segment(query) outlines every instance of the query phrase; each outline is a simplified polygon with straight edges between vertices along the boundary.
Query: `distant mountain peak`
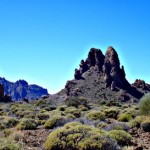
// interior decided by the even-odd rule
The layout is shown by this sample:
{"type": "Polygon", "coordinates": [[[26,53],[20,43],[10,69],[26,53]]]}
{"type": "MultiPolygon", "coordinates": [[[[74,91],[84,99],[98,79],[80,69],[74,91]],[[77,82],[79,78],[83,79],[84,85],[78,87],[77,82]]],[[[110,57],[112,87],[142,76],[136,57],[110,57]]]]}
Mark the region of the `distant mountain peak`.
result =
{"type": "Polygon", "coordinates": [[[25,98],[30,100],[34,100],[39,98],[44,95],[48,95],[48,93],[47,89],[45,89],[37,85],[29,85],[27,81],[23,80],[19,80],[15,82],[11,82],[7,80],[4,78],[0,78],[0,84],[2,84],[4,88],[5,94],[6,94],[11,97],[12,100],[21,100],[25,98]]]}

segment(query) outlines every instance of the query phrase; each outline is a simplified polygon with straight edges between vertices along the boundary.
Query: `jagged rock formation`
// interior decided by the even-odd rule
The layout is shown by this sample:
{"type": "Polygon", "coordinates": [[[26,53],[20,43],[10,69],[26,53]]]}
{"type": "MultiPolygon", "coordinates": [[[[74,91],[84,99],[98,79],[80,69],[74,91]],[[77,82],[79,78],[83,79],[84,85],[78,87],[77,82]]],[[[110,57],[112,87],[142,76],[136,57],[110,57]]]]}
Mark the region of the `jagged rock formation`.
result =
{"type": "Polygon", "coordinates": [[[45,89],[37,85],[29,85],[26,81],[22,80],[19,80],[14,83],[9,81],[4,78],[0,78],[0,84],[2,84],[3,85],[5,94],[11,97],[12,100],[21,100],[25,98],[29,100],[34,100],[39,98],[43,95],[48,95],[48,93],[47,89],[45,89]]]}
{"type": "MultiPolygon", "coordinates": [[[[118,55],[114,48],[111,46],[109,46],[104,56],[102,52],[100,49],[92,48],[91,48],[87,58],[85,61],[81,60],[79,67],[79,69],[75,69],[74,80],[68,81],[66,84],[65,89],[59,92],[58,94],[61,95],[65,94],[68,96],[82,96],[89,99],[93,101],[100,100],[113,100],[124,101],[124,102],[129,100],[132,101],[137,101],[143,96],[145,92],[149,91],[150,91],[150,88],[147,88],[147,91],[145,89],[145,84],[143,81],[142,83],[138,81],[132,85],[127,81],[125,71],[123,66],[120,67],[120,63],[118,55]],[[138,87],[139,85],[141,87],[142,84],[142,89],[139,90],[138,87]]],[[[147,83],[147,87],[150,87],[148,85],[147,83]]]]}
{"type": "Polygon", "coordinates": [[[136,79],[134,83],[131,85],[138,89],[141,90],[139,89],[146,91],[146,92],[150,91],[150,85],[146,83],[145,82],[144,80],[136,79]]]}
{"type": "Polygon", "coordinates": [[[11,100],[11,98],[4,93],[4,89],[1,83],[0,86],[0,102],[10,102],[11,100]]]}
{"type": "Polygon", "coordinates": [[[110,86],[112,90],[115,90],[115,87],[120,87],[118,88],[126,89],[130,88],[130,84],[128,82],[125,78],[125,74],[124,67],[123,65],[120,69],[120,63],[117,52],[116,52],[114,48],[110,46],[107,50],[105,56],[103,55],[101,50],[99,49],[91,48],[87,58],[85,62],[83,61],[85,60],[81,60],[79,71],[78,69],[75,69],[75,76],[74,74],[75,79],[80,80],[78,79],[83,79],[82,74],[88,70],[93,66],[98,73],[102,72],[103,74],[104,79],[106,87],[108,87],[110,86]]]}

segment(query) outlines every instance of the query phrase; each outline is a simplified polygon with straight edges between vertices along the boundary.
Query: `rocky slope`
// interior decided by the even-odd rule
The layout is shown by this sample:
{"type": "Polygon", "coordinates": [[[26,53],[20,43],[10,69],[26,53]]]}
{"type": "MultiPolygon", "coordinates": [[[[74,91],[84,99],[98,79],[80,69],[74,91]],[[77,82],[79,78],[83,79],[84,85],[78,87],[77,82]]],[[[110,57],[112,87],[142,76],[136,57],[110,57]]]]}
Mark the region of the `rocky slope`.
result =
{"type": "Polygon", "coordinates": [[[150,85],[141,80],[136,80],[135,83],[131,84],[127,81],[124,66],[120,66],[120,61],[117,53],[115,49],[111,46],[109,46],[104,56],[100,49],[92,48],[91,48],[87,58],[86,60],[81,60],[81,62],[79,66],[79,69],[75,69],[74,78],[73,80],[67,81],[65,88],[56,95],[58,95],[71,96],[82,96],[88,99],[97,102],[95,101],[108,100],[115,100],[125,102],[131,100],[129,101],[135,102],[139,100],[144,94],[150,91],[150,85]]]}
{"type": "Polygon", "coordinates": [[[32,100],[40,98],[43,95],[48,95],[48,93],[47,89],[45,89],[37,85],[29,85],[26,81],[22,80],[19,80],[14,83],[9,81],[4,78],[0,78],[0,84],[2,84],[4,88],[5,94],[6,94],[11,97],[12,100],[20,100],[25,98],[29,100],[32,100]]]}

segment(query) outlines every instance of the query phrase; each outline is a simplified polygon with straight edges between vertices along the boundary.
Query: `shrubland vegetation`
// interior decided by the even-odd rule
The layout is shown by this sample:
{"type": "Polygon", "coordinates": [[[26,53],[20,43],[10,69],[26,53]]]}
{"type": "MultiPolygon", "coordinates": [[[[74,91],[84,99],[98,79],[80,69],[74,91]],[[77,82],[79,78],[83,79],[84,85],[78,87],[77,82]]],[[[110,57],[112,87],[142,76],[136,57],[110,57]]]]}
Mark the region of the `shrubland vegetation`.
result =
{"type": "Polygon", "coordinates": [[[86,99],[82,98],[77,98],[67,99],[64,105],[58,106],[53,105],[50,101],[44,100],[39,100],[31,102],[25,103],[27,102],[6,103],[8,104],[0,103],[0,150],[22,150],[25,145],[24,141],[22,139],[24,135],[24,131],[29,130],[36,130],[37,133],[39,129],[50,130],[51,132],[47,138],[43,146],[46,150],[65,150],[69,149],[76,150],[99,150],[103,149],[112,150],[120,149],[124,146],[129,146],[131,143],[132,137],[128,132],[130,128],[142,128],[146,132],[150,132],[150,95],[145,95],[138,104],[129,104],[110,102],[96,104],[90,103],[86,99]]]}

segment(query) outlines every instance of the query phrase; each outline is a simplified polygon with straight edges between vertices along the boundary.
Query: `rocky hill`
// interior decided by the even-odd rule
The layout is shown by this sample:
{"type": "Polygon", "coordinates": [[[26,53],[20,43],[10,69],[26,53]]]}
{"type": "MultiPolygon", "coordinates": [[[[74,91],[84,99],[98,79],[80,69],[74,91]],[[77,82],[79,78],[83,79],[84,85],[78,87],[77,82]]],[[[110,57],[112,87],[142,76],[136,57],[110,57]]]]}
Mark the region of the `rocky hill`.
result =
{"type": "Polygon", "coordinates": [[[37,85],[29,85],[26,81],[22,80],[19,80],[14,83],[9,81],[4,78],[0,78],[0,84],[2,84],[4,88],[5,94],[11,97],[12,100],[20,100],[25,98],[29,100],[34,100],[39,98],[43,95],[48,95],[48,93],[47,89],[45,89],[37,85]]]}
{"type": "Polygon", "coordinates": [[[115,100],[125,102],[131,100],[129,101],[135,102],[139,100],[144,94],[150,91],[150,85],[145,83],[143,80],[136,80],[135,83],[131,84],[127,81],[124,66],[120,66],[120,61],[117,53],[115,49],[111,46],[109,46],[104,56],[100,49],[92,48],[90,50],[88,54],[88,56],[86,60],[81,60],[81,62],[79,66],[79,69],[75,69],[74,78],[73,80],[67,81],[66,85],[64,89],[57,94],[60,95],[67,95],[67,97],[76,96],[81,96],[93,101],[111,100],[115,100]]]}

